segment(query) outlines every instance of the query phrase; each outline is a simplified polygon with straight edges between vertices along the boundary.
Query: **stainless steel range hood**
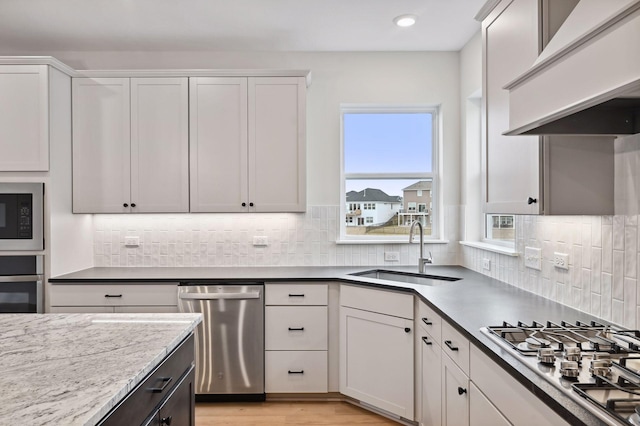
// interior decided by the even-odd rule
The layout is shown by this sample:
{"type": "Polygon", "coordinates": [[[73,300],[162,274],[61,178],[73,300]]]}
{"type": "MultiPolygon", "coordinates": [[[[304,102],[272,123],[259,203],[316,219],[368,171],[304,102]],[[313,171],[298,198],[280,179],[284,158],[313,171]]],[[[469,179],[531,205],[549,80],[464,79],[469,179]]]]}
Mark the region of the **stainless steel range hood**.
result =
{"type": "Polygon", "coordinates": [[[640,133],[640,0],[581,0],[529,70],[504,88],[509,90],[509,130],[503,134],[510,135],[526,134],[539,135],[627,135],[640,133]]]}

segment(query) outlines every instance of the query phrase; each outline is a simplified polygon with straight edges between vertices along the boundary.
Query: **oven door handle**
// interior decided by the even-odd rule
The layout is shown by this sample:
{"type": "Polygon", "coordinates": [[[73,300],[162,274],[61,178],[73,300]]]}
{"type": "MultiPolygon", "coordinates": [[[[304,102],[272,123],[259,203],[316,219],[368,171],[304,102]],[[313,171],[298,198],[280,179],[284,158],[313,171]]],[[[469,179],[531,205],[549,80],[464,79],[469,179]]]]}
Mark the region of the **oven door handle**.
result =
{"type": "Polygon", "coordinates": [[[16,276],[0,276],[0,283],[19,282],[27,282],[42,281],[43,277],[42,275],[20,275],[16,276]]]}

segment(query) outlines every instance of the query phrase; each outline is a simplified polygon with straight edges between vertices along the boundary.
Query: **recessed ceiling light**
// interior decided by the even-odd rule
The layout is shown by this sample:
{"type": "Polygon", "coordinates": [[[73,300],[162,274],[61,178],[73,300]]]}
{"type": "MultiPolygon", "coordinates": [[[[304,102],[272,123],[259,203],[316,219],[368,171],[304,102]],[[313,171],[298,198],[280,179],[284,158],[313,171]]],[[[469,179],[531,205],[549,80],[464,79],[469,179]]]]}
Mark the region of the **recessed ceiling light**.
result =
{"type": "Polygon", "coordinates": [[[398,16],[393,20],[396,25],[400,27],[409,27],[415,24],[417,17],[414,15],[408,14],[404,14],[406,15],[402,15],[398,16]]]}

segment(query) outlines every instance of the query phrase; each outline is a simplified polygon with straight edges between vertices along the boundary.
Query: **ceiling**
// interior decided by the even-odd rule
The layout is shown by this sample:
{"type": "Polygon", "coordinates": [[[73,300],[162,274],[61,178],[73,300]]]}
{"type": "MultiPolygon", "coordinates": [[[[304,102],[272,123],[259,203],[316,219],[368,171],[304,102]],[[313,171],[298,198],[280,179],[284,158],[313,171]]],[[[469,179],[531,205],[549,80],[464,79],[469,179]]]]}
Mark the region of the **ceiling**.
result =
{"type": "Polygon", "coordinates": [[[48,51],[413,51],[458,51],[481,27],[474,17],[486,0],[0,0],[0,50],[6,54],[44,54],[48,51]],[[392,18],[402,14],[413,14],[418,16],[417,24],[409,28],[398,28],[392,18]]]}

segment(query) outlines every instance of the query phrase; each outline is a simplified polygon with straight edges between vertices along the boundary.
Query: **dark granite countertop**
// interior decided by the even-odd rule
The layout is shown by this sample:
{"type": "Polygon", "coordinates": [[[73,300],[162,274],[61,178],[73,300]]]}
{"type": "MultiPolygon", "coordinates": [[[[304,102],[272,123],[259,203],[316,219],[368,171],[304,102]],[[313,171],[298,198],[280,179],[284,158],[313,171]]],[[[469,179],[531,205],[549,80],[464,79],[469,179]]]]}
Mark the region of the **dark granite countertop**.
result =
{"type": "Polygon", "coordinates": [[[567,396],[479,331],[480,327],[501,325],[503,321],[514,323],[521,321],[526,323],[551,321],[586,322],[593,320],[606,323],[598,318],[459,266],[429,265],[425,273],[438,276],[455,277],[461,279],[433,286],[413,284],[353,276],[348,274],[375,269],[390,269],[407,272],[417,272],[417,267],[383,267],[375,266],[329,267],[189,267],[179,268],[147,267],[104,267],[92,268],[51,278],[50,283],[89,283],[122,281],[133,282],[228,281],[301,282],[333,281],[414,293],[440,313],[443,318],[451,323],[492,359],[571,424],[604,425],[602,421],[567,396]]]}

